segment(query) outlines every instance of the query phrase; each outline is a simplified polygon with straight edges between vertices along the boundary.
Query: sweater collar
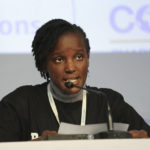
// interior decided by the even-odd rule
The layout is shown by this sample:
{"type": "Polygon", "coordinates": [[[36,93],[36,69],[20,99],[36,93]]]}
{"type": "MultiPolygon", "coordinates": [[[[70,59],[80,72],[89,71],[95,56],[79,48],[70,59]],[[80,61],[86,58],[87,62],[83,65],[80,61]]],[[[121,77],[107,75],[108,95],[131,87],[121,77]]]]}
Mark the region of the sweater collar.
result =
{"type": "Polygon", "coordinates": [[[78,93],[72,94],[67,94],[63,92],[51,81],[50,82],[50,90],[54,98],[55,99],[62,102],[67,103],[73,103],[78,101],[82,101],[83,97],[83,90],[81,89],[78,93]]]}

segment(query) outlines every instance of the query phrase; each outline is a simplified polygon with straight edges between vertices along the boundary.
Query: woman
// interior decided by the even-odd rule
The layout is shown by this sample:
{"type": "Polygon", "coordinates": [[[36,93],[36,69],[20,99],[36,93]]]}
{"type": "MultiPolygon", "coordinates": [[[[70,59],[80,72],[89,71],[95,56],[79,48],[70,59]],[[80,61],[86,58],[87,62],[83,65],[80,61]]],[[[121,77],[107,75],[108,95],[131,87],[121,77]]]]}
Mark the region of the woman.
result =
{"type": "MultiPolygon", "coordinates": [[[[83,87],[86,86],[86,81],[88,70],[90,49],[89,42],[84,32],[80,27],[60,19],[54,19],[43,25],[36,33],[32,46],[33,47],[32,51],[35,58],[35,63],[37,68],[40,72],[42,77],[46,78],[48,82],[34,86],[24,86],[19,88],[5,97],[3,99],[0,103],[0,141],[23,141],[30,140],[39,136],[44,135],[43,131],[48,130],[50,133],[57,132],[59,127],[60,122],[65,122],[75,124],[79,124],[83,126],[87,124],[102,123],[107,121],[106,108],[106,98],[105,96],[83,91],[77,88],[67,88],[65,85],[66,82],[71,82],[75,85],[83,87]]],[[[118,93],[110,89],[100,89],[92,87],[88,88],[98,90],[106,94],[109,100],[112,112],[114,122],[128,123],[130,132],[133,137],[146,137],[150,136],[150,128],[136,111],[124,101],[122,96],[118,93]]]]}

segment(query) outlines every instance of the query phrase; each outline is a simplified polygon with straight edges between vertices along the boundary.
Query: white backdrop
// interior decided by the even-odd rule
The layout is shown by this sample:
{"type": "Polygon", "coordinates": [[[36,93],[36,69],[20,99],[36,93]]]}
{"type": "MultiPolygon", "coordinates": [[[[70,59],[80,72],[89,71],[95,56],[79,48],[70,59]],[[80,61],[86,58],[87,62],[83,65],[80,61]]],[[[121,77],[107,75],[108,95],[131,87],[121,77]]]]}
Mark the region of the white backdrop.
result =
{"type": "Polygon", "coordinates": [[[93,52],[150,52],[150,1],[148,0],[95,0],[11,0],[0,0],[0,38],[1,42],[0,47],[0,53],[30,53],[32,39],[37,28],[41,26],[44,23],[53,18],[62,18],[79,25],[85,30],[90,40],[91,47],[93,52]]]}

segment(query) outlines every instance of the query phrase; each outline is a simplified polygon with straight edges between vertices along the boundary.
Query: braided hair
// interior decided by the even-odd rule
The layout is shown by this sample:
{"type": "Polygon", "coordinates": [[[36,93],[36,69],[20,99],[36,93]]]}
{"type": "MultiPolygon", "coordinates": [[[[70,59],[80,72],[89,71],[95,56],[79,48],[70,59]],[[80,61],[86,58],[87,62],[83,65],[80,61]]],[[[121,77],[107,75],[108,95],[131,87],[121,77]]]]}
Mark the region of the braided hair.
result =
{"type": "Polygon", "coordinates": [[[36,32],[34,39],[32,43],[32,51],[35,61],[36,68],[40,71],[42,77],[43,77],[48,80],[49,76],[45,68],[46,68],[47,61],[50,54],[55,48],[56,45],[60,36],[67,33],[76,33],[80,34],[83,38],[85,43],[87,53],[89,54],[90,50],[90,47],[88,38],[86,37],[86,33],[84,32],[82,28],[74,24],[72,24],[62,19],[54,19],[49,21],[39,28],[36,32]]]}

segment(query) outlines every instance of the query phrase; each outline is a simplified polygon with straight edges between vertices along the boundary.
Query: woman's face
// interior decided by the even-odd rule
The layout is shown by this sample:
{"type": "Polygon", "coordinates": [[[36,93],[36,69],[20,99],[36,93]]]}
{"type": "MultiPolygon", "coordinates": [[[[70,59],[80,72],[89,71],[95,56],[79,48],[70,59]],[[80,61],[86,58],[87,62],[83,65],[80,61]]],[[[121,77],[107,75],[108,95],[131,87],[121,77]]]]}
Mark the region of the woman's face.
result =
{"type": "Polygon", "coordinates": [[[71,94],[79,92],[80,89],[74,87],[69,89],[65,86],[65,82],[72,82],[74,85],[83,86],[86,80],[88,71],[89,61],[89,57],[86,51],[84,40],[81,35],[74,33],[68,33],[59,37],[58,41],[55,48],[49,57],[47,66],[47,70],[51,79],[56,86],[65,93],[71,94]]]}

